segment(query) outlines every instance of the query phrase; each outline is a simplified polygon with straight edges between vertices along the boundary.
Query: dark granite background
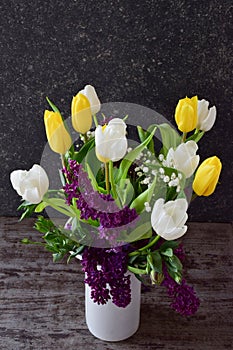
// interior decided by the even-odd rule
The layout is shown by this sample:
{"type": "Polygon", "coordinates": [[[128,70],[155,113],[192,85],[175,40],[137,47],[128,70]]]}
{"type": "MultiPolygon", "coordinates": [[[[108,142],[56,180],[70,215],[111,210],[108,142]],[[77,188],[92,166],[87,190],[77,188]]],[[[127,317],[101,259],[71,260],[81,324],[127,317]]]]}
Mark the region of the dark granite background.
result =
{"type": "Polygon", "coordinates": [[[1,16],[0,20],[1,36],[0,48],[1,56],[0,73],[1,95],[0,123],[1,137],[0,157],[1,161],[0,174],[1,181],[0,192],[0,215],[14,216],[20,199],[9,184],[9,173],[16,168],[29,169],[34,163],[39,162],[46,140],[43,122],[43,112],[47,105],[45,99],[47,95],[58,105],[64,114],[68,116],[72,96],[88,82],[95,86],[102,102],[118,101],[136,103],[154,109],[173,122],[173,111],[178,99],[196,94],[201,98],[205,98],[217,107],[218,114],[216,123],[213,129],[207,133],[199,145],[202,159],[216,154],[221,158],[223,165],[221,184],[213,195],[207,198],[196,199],[189,209],[189,221],[212,221],[227,222],[232,221],[232,131],[232,53],[232,24],[233,4],[232,0],[201,0],[143,1],[136,0],[122,1],[65,0],[51,1],[33,0],[29,1],[9,0],[1,0],[0,7],[1,16]]]}

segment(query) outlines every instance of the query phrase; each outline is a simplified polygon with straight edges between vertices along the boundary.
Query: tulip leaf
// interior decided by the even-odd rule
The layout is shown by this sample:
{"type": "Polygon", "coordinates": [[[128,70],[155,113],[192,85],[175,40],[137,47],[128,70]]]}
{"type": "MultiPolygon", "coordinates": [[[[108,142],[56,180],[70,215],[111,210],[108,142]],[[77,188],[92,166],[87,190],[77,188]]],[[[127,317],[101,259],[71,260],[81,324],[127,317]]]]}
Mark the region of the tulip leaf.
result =
{"type": "Polygon", "coordinates": [[[96,139],[92,138],[84,144],[78,152],[74,152],[73,159],[77,161],[80,164],[83,160],[87,154],[95,145],[95,140],[96,139]]]}
{"type": "MultiPolygon", "coordinates": [[[[145,141],[150,134],[150,132],[143,130],[144,129],[140,126],[137,126],[138,133],[140,141],[143,142],[145,141]]],[[[151,140],[147,146],[150,152],[154,154],[154,143],[152,138],[151,140]]]]}
{"type": "MultiPolygon", "coordinates": [[[[133,242],[138,240],[144,238],[145,235],[151,236],[152,232],[151,225],[152,224],[148,221],[137,227],[127,235],[127,233],[123,234],[119,237],[119,241],[129,242],[133,242]]],[[[148,236],[147,238],[149,238],[148,236]]]]}
{"type": "Polygon", "coordinates": [[[128,171],[131,165],[140,154],[143,150],[149,143],[151,141],[156,130],[156,125],[148,137],[139,145],[134,149],[127,154],[122,160],[120,165],[116,182],[119,182],[121,178],[122,179],[125,179],[127,176],[128,171]]]}
{"type": "Polygon", "coordinates": [[[192,140],[196,142],[197,144],[199,140],[200,142],[200,139],[204,136],[205,132],[203,131],[200,132],[199,130],[198,132],[196,132],[192,135],[186,139],[186,142],[192,140]]]}
{"type": "Polygon", "coordinates": [[[98,191],[99,189],[98,184],[94,175],[89,164],[87,162],[86,164],[86,168],[88,175],[89,179],[91,180],[92,186],[95,191],[98,191]]]}
{"type": "Polygon", "coordinates": [[[154,192],[155,187],[157,179],[156,175],[150,187],[148,188],[137,197],[134,199],[130,206],[131,210],[134,207],[138,214],[142,212],[145,208],[145,207],[144,203],[147,202],[149,203],[151,199],[154,192]]]}
{"type": "Polygon", "coordinates": [[[47,205],[48,207],[48,204],[44,202],[42,202],[38,204],[34,210],[36,213],[39,213],[43,211],[46,207],[47,205]]]}
{"type": "Polygon", "coordinates": [[[121,179],[119,183],[115,185],[117,196],[119,199],[121,203],[122,207],[129,204],[131,201],[134,195],[134,189],[129,179],[121,179]]]}
{"type": "MultiPolygon", "coordinates": [[[[168,152],[168,151],[171,147],[175,149],[181,142],[181,137],[173,127],[166,123],[164,123],[156,126],[159,130],[162,138],[163,149],[162,147],[161,153],[162,153],[166,156],[168,152]]],[[[149,129],[153,127],[155,125],[151,125],[149,129]]]]}
{"type": "Polygon", "coordinates": [[[46,98],[46,99],[48,103],[54,112],[58,112],[61,116],[61,114],[59,110],[53,102],[47,97],[46,98]]]}

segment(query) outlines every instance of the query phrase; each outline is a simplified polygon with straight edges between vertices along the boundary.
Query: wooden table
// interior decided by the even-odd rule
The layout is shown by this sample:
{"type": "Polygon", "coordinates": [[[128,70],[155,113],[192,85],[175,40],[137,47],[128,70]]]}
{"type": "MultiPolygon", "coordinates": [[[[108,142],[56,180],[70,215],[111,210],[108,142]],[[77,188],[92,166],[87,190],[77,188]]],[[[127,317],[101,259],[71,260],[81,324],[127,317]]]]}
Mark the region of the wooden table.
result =
{"type": "Polygon", "coordinates": [[[152,291],[142,294],[141,311],[141,323],[138,332],[130,339],[117,343],[104,342],[93,337],[86,327],[84,315],[84,294],[83,273],[77,260],[67,265],[65,261],[61,263],[53,263],[50,254],[41,247],[21,245],[20,240],[25,237],[38,238],[38,232],[32,229],[34,219],[28,219],[20,223],[14,218],[4,218],[0,219],[0,258],[1,262],[0,279],[0,350],[37,349],[87,349],[91,350],[114,349],[130,349],[137,350],[142,349],[191,350],[212,350],[233,349],[233,272],[232,263],[233,249],[232,224],[198,223],[189,223],[189,229],[184,239],[185,250],[187,254],[186,263],[187,270],[186,277],[190,284],[194,286],[201,300],[201,305],[196,315],[190,318],[184,318],[171,310],[169,306],[169,300],[163,287],[155,287],[152,291]]]}

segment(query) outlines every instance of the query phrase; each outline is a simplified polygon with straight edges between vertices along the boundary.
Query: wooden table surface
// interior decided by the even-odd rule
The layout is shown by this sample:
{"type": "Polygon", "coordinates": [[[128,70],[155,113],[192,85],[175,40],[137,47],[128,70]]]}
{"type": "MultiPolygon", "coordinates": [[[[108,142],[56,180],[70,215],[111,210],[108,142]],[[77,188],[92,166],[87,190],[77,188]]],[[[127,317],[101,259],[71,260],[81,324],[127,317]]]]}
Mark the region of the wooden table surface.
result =
{"type": "Polygon", "coordinates": [[[33,219],[28,219],[20,223],[14,218],[0,218],[0,259],[1,263],[0,278],[0,350],[37,349],[87,349],[91,350],[114,349],[130,349],[137,350],[142,349],[191,350],[212,350],[233,349],[233,273],[232,262],[233,250],[232,225],[215,223],[189,223],[189,229],[183,240],[187,256],[185,265],[187,269],[186,278],[195,288],[201,300],[201,305],[196,315],[190,318],[185,318],[172,311],[169,306],[169,299],[166,294],[164,287],[155,287],[152,291],[142,294],[141,307],[141,320],[140,327],[136,334],[129,339],[118,343],[104,342],[93,337],[86,328],[84,313],[84,293],[83,274],[78,261],[74,260],[68,265],[64,262],[53,263],[50,254],[41,247],[21,245],[20,240],[25,237],[38,238],[38,232],[33,229],[33,219]]]}

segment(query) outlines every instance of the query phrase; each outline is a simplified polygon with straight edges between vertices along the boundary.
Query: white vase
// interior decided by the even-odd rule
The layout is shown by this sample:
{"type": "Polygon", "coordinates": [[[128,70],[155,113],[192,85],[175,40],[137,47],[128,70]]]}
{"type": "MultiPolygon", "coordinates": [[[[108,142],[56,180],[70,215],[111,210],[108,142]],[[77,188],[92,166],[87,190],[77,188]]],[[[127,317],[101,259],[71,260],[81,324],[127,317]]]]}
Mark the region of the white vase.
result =
{"type": "Polygon", "coordinates": [[[85,309],[86,321],[89,331],[96,337],[102,340],[109,341],[118,341],[126,339],[133,335],[137,330],[139,326],[140,318],[141,289],[141,284],[139,280],[130,272],[131,290],[131,301],[129,305],[125,308],[118,307],[110,300],[104,305],[99,305],[96,303],[94,303],[90,296],[91,288],[85,283],[85,309]]]}

